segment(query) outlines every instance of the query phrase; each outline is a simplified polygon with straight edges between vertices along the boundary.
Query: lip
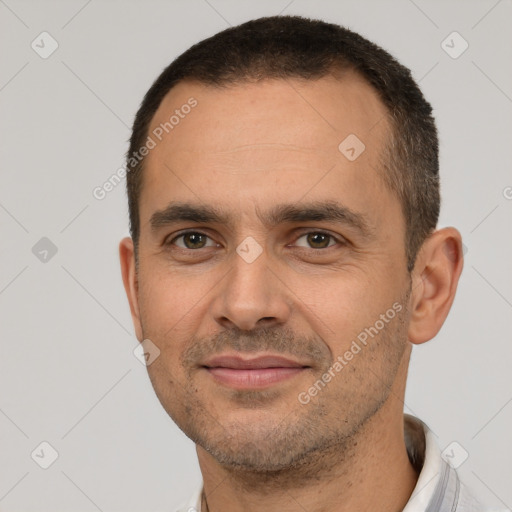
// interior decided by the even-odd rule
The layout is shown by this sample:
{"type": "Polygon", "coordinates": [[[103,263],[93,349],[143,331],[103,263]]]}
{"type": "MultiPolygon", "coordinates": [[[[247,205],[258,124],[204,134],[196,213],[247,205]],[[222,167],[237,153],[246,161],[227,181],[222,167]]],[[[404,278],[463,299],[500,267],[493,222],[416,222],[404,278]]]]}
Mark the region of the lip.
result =
{"type": "Polygon", "coordinates": [[[216,356],[206,361],[203,365],[209,368],[221,367],[235,369],[251,369],[274,368],[301,368],[306,366],[296,361],[277,355],[265,355],[249,358],[244,358],[238,355],[229,355],[224,355],[216,356]]]}
{"type": "Polygon", "coordinates": [[[238,389],[259,389],[280,383],[293,377],[310,367],[299,362],[281,356],[273,355],[266,355],[249,358],[244,358],[238,355],[220,355],[212,358],[205,362],[202,366],[214,379],[217,383],[238,389]]]}

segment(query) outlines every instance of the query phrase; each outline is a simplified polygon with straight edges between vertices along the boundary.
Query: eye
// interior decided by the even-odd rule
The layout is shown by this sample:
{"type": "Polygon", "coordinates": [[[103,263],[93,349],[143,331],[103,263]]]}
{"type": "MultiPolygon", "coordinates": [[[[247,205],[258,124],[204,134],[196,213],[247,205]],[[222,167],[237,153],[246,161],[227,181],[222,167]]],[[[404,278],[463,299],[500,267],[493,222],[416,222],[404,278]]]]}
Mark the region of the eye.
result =
{"type": "Polygon", "coordinates": [[[339,242],[334,236],[324,232],[318,231],[313,231],[303,235],[299,237],[295,243],[297,245],[300,247],[304,247],[316,249],[324,249],[332,246],[339,242]],[[305,239],[305,243],[298,243],[301,239],[305,239]]]}
{"type": "Polygon", "coordinates": [[[174,238],[169,242],[165,245],[175,245],[183,249],[201,249],[205,247],[210,247],[218,245],[205,234],[200,232],[191,231],[189,232],[182,233],[174,238]],[[210,242],[208,245],[208,239],[210,242]]]}

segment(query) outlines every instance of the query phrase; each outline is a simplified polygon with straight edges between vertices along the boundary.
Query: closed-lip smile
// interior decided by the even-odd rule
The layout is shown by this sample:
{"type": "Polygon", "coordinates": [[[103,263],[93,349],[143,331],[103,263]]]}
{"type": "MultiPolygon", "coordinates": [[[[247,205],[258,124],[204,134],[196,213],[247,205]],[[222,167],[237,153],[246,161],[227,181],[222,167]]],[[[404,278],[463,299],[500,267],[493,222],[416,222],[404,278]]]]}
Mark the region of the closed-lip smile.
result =
{"type": "Polygon", "coordinates": [[[259,389],[267,387],[289,379],[307,369],[309,366],[294,360],[278,355],[272,355],[246,356],[225,354],[215,356],[207,360],[201,365],[214,379],[217,383],[238,389],[259,389]]]}

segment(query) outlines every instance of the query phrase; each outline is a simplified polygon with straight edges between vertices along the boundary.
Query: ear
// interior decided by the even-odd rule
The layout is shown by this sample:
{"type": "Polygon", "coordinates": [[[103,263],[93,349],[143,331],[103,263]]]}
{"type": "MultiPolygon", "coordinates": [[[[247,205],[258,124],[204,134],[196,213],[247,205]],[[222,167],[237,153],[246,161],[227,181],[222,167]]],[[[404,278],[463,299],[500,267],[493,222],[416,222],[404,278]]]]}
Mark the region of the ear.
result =
{"type": "Polygon", "coordinates": [[[143,337],[138,300],[138,279],[135,262],[134,245],[131,237],[127,237],[122,239],[119,246],[119,252],[122,277],[125,290],[129,302],[132,319],[134,326],[137,339],[141,342],[143,341],[143,337]]]}
{"type": "Polygon", "coordinates": [[[412,275],[411,307],[410,311],[411,315],[408,334],[409,341],[416,344],[421,344],[433,338],[440,330],[448,314],[454,299],[458,282],[463,266],[462,237],[455,228],[449,227],[435,231],[424,243],[419,252],[412,275]]]}

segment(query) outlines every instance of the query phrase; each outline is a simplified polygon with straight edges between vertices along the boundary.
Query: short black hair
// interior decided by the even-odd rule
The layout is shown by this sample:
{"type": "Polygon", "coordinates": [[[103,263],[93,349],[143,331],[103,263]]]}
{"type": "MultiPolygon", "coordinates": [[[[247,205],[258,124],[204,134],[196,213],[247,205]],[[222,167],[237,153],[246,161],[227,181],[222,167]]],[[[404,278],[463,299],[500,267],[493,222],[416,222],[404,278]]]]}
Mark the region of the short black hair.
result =
{"type": "Polygon", "coordinates": [[[127,189],[131,236],[134,242],[136,260],[140,233],[139,202],[143,181],[144,159],[133,159],[133,155],[145,144],[151,122],[164,97],[179,82],[188,80],[219,87],[268,79],[318,79],[338,71],[354,71],[374,88],[386,108],[391,128],[381,160],[383,180],[397,196],[401,204],[406,224],[405,243],[408,272],[412,270],[419,248],[436,227],[440,210],[438,138],[431,105],[427,102],[409,70],[382,48],[347,28],[327,22],[296,16],[274,16],[253,20],[225,30],[194,45],[174,60],[158,77],[146,94],[135,117],[127,160],[127,189]]]}

